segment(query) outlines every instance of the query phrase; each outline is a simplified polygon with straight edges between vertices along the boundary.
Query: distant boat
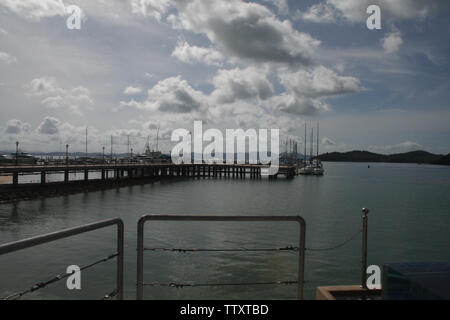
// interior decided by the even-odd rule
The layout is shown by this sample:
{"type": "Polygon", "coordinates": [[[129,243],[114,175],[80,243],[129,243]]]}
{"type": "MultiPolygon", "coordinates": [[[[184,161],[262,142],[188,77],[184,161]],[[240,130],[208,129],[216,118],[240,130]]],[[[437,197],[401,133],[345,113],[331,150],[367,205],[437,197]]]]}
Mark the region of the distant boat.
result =
{"type": "Polygon", "coordinates": [[[4,156],[0,156],[0,164],[4,164],[13,165],[17,164],[20,165],[33,165],[37,163],[38,159],[35,157],[27,153],[21,152],[17,153],[13,153],[9,155],[4,156]]]}
{"type": "Polygon", "coordinates": [[[312,173],[315,175],[323,175],[324,173],[324,169],[322,165],[319,160],[319,162],[314,165],[312,173]]]}
{"type": "Polygon", "coordinates": [[[312,174],[313,170],[313,168],[310,163],[307,162],[306,148],[307,136],[307,126],[305,122],[305,136],[304,149],[303,162],[303,166],[298,170],[298,174],[304,175],[308,175],[312,174]]]}
{"type": "Polygon", "coordinates": [[[147,142],[146,147],[144,153],[136,156],[136,160],[139,162],[166,162],[166,160],[163,156],[161,151],[153,150],[151,150],[149,142],[147,142]]]}
{"type": "Polygon", "coordinates": [[[324,173],[324,169],[322,164],[319,158],[319,123],[317,123],[317,150],[316,159],[314,162],[313,169],[312,173],[315,175],[323,175],[324,173]]]}
{"type": "Polygon", "coordinates": [[[306,165],[308,166],[305,166],[299,169],[298,173],[302,175],[308,175],[313,173],[314,169],[314,167],[310,165],[306,165]]]}

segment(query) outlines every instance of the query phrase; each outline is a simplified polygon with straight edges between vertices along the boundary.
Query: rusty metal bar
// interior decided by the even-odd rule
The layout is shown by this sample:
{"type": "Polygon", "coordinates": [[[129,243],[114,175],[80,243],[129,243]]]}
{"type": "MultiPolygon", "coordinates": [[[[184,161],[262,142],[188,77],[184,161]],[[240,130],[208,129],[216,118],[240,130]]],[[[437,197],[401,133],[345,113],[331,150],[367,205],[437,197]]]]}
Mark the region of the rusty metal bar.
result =
{"type": "Polygon", "coordinates": [[[137,300],[142,300],[144,283],[143,279],[144,261],[144,226],[147,221],[205,221],[213,222],[215,221],[228,222],[295,222],[299,223],[300,229],[299,241],[298,274],[298,298],[299,300],[303,299],[304,270],[305,258],[305,238],[306,224],[304,219],[299,216],[198,216],[176,215],[145,215],[139,219],[138,224],[137,251],[137,287],[136,294],[137,300]]]}
{"type": "Polygon", "coordinates": [[[124,269],[123,265],[124,253],[124,228],[123,221],[119,218],[115,218],[98,222],[76,227],[67,229],[34,237],[5,244],[0,245],[0,255],[9,253],[40,245],[62,239],[107,227],[115,225],[117,226],[117,275],[116,279],[117,285],[117,298],[122,301],[123,297],[123,273],[124,269]]]}
{"type": "Polygon", "coordinates": [[[362,230],[362,255],[361,276],[361,282],[362,288],[367,289],[366,278],[367,280],[367,239],[368,217],[369,209],[363,207],[362,212],[362,221],[363,225],[362,230]]]}

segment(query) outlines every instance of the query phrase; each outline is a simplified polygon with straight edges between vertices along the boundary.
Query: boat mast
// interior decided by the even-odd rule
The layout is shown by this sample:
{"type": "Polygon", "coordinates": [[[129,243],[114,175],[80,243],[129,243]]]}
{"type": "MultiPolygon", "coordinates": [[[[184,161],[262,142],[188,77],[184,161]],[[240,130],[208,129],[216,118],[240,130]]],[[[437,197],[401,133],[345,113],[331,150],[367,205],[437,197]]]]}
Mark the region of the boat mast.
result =
{"type": "Polygon", "coordinates": [[[314,128],[312,128],[311,133],[311,139],[310,154],[310,161],[311,165],[313,161],[313,140],[314,142],[313,136],[313,132],[314,128]]]}
{"type": "Polygon", "coordinates": [[[157,140],[156,147],[156,151],[159,151],[159,145],[158,147],[159,141],[159,127],[158,125],[157,132],[157,140]]]}
{"type": "Polygon", "coordinates": [[[319,122],[317,122],[317,162],[319,159],[319,122]]]}
{"type": "Polygon", "coordinates": [[[85,138],[85,156],[87,160],[88,155],[87,157],[88,153],[88,127],[86,127],[85,138]]]}
{"type": "Polygon", "coordinates": [[[303,157],[305,166],[306,166],[306,157],[307,157],[306,153],[307,135],[307,126],[305,122],[305,134],[304,149],[304,153],[303,157]]]}
{"type": "Polygon", "coordinates": [[[111,160],[110,158],[111,162],[113,159],[113,137],[111,134],[111,152],[110,156],[111,160]]]}

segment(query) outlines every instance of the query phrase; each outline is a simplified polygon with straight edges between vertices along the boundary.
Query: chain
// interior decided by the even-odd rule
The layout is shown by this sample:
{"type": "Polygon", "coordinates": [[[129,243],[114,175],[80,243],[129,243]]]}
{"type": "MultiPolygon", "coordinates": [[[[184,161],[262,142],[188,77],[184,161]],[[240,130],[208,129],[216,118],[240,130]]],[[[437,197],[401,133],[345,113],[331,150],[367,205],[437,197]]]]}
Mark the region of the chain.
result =
{"type": "Polygon", "coordinates": [[[288,246],[284,247],[276,248],[257,248],[249,249],[245,248],[237,249],[208,249],[186,248],[144,248],[144,250],[149,251],[159,251],[180,252],[184,253],[189,252],[246,252],[275,251],[275,252],[282,251],[298,251],[299,249],[298,247],[288,246]]]}
{"type": "Polygon", "coordinates": [[[225,286],[242,286],[265,285],[291,285],[296,284],[299,282],[291,279],[287,281],[283,281],[263,282],[257,282],[235,283],[180,283],[161,283],[157,282],[153,283],[144,283],[143,286],[164,287],[180,288],[189,287],[202,287],[225,286]]]}
{"type": "Polygon", "coordinates": [[[337,245],[331,247],[325,248],[305,248],[305,250],[312,251],[327,251],[336,249],[341,247],[345,245],[349,242],[351,241],[358,235],[363,231],[361,230],[359,230],[359,231],[343,242],[337,245]]]}
{"type": "MultiPolygon", "coordinates": [[[[37,283],[28,289],[24,290],[24,291],[12,294],[3,299],[4,300],[16,300],[29,293],[39,290],[48,286],[49,285],[59,281],[68,277],[75,273],[74,271],[73,273],[67,274],[69,273],[61,274],[60,274],[49,280],[45,282],[41,282],[37,283]]],[[[109,255],[109,256],[96,261],[90,264],[84,266],[80,268],[80,271],[88,269],[98,264],[105,262],[114,258],[118,256],[118,255],[119,254],[115,253],[111,255],[109,255]]]]}

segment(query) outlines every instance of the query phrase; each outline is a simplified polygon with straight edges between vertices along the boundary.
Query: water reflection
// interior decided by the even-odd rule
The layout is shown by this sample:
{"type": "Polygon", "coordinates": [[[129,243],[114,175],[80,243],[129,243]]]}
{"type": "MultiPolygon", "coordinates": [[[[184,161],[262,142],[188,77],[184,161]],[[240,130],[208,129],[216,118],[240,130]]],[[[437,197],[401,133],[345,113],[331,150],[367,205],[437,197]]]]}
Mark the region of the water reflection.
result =
{"type": "MultiPolygon", "coordinates": [[[[368,207],[372,210],[369,219],[369,264],[381,265],[386,262],[421,260],[450,260],[450,237],[447,231],[450,224],[450,193],[450,168],[403,165],[373,165],[370,170],[363,164],[326,164],[326,175],[322,177],[297,177],[293,180],[207,179],[187,179],[154,182],[149,184],[0,205],[0,244],[36,235],[118,216],[125,221],[126,296],[131,299],[135,296],[136,227],[138,219],[144,214],[273,215],[302,215],[307,223],[307,247],[325,247],[341,242],[361,227],[360,207],[368,207]]],[[[285,253],[279,255],[258,253],[236,254],[219,253],[204,255],[165,253],[147,253],[145,257],[145,281],[177,281],[228,282],[258,280],[289,280],[295,275],[297,264],[296,255],[285,253]]],[[[172,223],[168,225],[153,223],[146,227],[146,246],[211,247],[265,247],[295,245],[298,238],[298,227],[289,225],[172,223]]],[[[54,273],[64,269],[64,263],[104,256],[106,246],[114,250],[114,238],[108,230],[22,254],[1,257],[0,297],[18,284],[32,284],[38,278],[55,275],[45,267],[52,264],[54,273]]],[[[315,286],[359,283],[360,243],[359,238],[332,252],[307,252],[305,297],[314,298],[315,286]]],[[[146,288],[145,297],[158,299],[168,298],[213,299],[217,298],[268,299],[295,298],[295,287],[270,286],[241,288],[196,288],[177,290],[170,288],[146,288]]],[[[115,265],[103,265],[88,275],[86,286],[93,289],[74,298],[92,298],[110,291],[113,282],[115,265]]],[[[47,288],[34,297],[71,297],[62,288],[47,288]]]]}

